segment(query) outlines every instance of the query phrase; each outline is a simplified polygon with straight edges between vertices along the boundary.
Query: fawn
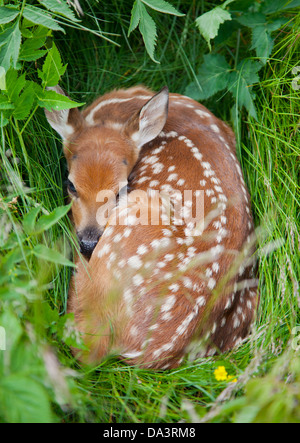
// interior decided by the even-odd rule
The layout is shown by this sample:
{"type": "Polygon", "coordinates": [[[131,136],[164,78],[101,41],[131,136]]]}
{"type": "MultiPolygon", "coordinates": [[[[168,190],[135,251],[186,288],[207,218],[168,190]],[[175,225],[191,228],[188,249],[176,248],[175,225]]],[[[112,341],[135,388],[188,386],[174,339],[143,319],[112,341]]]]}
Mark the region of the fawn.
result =
{"type": "MultiPolygon", "coordinates": [[[[203,106],[189,98],[178,94],[170,94],[166,86],[156,95],[142,85],[125,90],[117,90],[102,96],[83,111],[78,110],[45,112],[49,123],[62,137],[69,170],[68,191],[73,201],[72,214],[82,253],[77,259],[77,270],[71,282],[68,310],[74,313],[76,325],[89,351],[73,350],[80,360],[89,364],[98,362],[109,353],[113,353],[133,364],[155,369],[169,369],[177,367],[188,353],[194,357],[207,356],[232,349],[247,336],[254,318],[258,302],[257,280],[255,276],[254,243],[254,229],[250,206],[250,199],[235,152],[235,138],[231,129],[203,106]],[[191,217],[196,198],[200,202],[201,214],[196,219],[191,217]],[[183,191],[189,191],[188,198],[182,201],[183,191]]],[[[64,94],[57,86],[55,91],[64,94]]]]}

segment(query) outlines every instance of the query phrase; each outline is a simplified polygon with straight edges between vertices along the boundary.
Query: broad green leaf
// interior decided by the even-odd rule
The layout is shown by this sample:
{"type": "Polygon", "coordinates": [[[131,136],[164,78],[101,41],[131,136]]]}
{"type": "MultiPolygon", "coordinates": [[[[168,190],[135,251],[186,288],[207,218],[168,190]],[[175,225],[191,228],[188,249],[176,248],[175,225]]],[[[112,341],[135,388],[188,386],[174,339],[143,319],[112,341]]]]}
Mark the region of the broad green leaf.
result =
{"type": "Polygon", "coordinates": [[[141,17],[140,7],[140,3],[139,0],[135,0],[135,2],[134,2],[131,14],[131,18],[130,25],[128,32],[128,36],[130,35],[132,31],[134,31],[139,24],[141,17]]]}
{"type": "Polygon", "coordinates": [[[50,11],[67,18],[72,21],[75,22],[80,22],[80,20],[76,18],[75,14],[74,13],[70,8],[66,2],[62,1],[58,2],[57,0],[39,0],[40,5],[41,4],[50,11]]]}
{"type": "MultiPolygon", "coordinates": [[[[141,1],[150,8],[160,12],[177,16],[183,16],[186,15],[181,13],[169,3],[163,0],[139,0],[141,1]]],[[[234,0],[229,0],[232,1],[234,0]]]]}
{"type": "Polygon", "coordinates": [[[51,249],[50,249],[43,245],[37,245],[32,251],[34,255],[38,258],[59,265],[67,266],[75,268],[77,266],[69,260],[60,253],[51,249]]]}
{"type": "Polygon", "coordinates": [[[254,49],[256,51],[256,55],[260,58],[262,63],[266,64],[271,54],[274,44],[274,40],[271,35],[274,31],[278,30],[281,26],[287,22],[286,18],[280,19],[274,21],[270,23],[258,24],[252,27],[252,45],[250,49],[254,49]]]}
{"type": "Polygon", "coordinates": [[[219,6],[206,13],[202,15],[196,19],[196,24],[198,27],[200,32],[204,38],[207,42],[210,49],[211,49],[211,45],[210,40],[215,38],[218,34],[219,29],[221,24],[228,20],[232,20],[231,14],[219,6]]]}
{"type": "Polygon", "coordinates": [[[5,69],[1,66],[0,67],[0,90],[6,90],[6,73],[5,69]]]}
{"type": "Polygon", "coordinates": [[[64,29],[59,25],[55,19],[45,11],[40,8],[35,7],[30,5],[26,5],[23,12],[24,17],[31,22],[36,24],[41,25],[47,28],[65,33],[64,29]]]}
{"type": "MultiPolygon", "coordinates": [[[[40,26],[36,29],[35,29],[22,45],[19,57],[19,60],[26,61],[34,61],[45,55],[49,50],[43,50],[39,49],[45,45],[47,37],[49,30],[42,26],[40,26]]],[[[23,35],[23,29],[22,32],[23,35]]]]}
{"type": "Polygon", "coordinates": [[[232,74],[232,70],[230,66],[227,62],[224,56],[217,54],[208,54],[204,56],[204,62],[201,66],[198,73],[197,77],[198,83],[194,82],[187,87],[185,91],[185,94],[197,100],[203,100],[208,98],[212,96],[218,92],[223,90],[227,88],[229,82],[232,74]],[[201,90],[198,85],[199,83],[201,87],[201,90]]]}
{"type": "Polygon", "coordinates": [[[70,211],[72,205],[70,204],[71,205],[56,208],[53,212],[48,215],[43,215],[39,220],[36,225],[36,233],[41,233],[46,231],[56,224],[70,211]]]}
{"type": "Polygon", "coordinates": [[[27,213],[23,219],[23,228],[26,233],[29,234],[29,235],[34,233],[35,226],[37,217],[39,214],[41,210],[41,207],[39,206],[35,208],[33,208],[28,214],[27,213]]]}
{"type": "Polygon", "coordinates": [[[19,97],[15,102],[14,105],[15,105],[15,109],[12,115],[17,120],[23,120],[27,118],[32,108],[34,100],[34,93],[33,82],[28,82],[22,93],[19,97]]]}
{"type": "Polygon", "coordinates": [[[140,4],[140,12],[141,16],[140,19],[139,28],[143,38],[145,45],[147,51],[151,59],[156,63],[158,63],[154,57],[155,45],[156,47],[157,33],[156,25],[152,17],[148,13],[144,5],[140,4]]]}
{"type": "Polygon", "coordinates": [[[267,18],[264,14],[260,13],[248,13],[236,18],[236,20],[241,24],[247,27],[254,28],[257,26],[264,25],[267,23],[267,18]]]}
{"type": "Polygon", "coordinates": [[[264,14],[272,14],[277,12],[291,9],[296,8],[300,6],[300,0],[265,0],[263,4],[262,5],[262,9],[261,9],[264,14]]]}
{"type": "Polygon", "coordinates": [[[67,109],[75,108],[84,105],[84,103],[77,103],[71,100],[67,97],[63,95],[59,94],[52,90],[46,90],[44,91],[40,88],[36,88],[36,93],[39,106],[45,108],[51,112],[52,110],[57,111],[67,109]]]}
{"type": "Polygon", "coordinates": [[[19,15],[19,11],[15,9],[3,6],[1,6],[0,9],[0,25],[5,24],[6,24],[12,21],[19,15]]]}
{"type": "Polygon", "coordinates": [[[25,51],[22,46],[19,58],[20,61],[35,61],[43,57],[44,56],[48,53],[48,50],[31,50],[29,49],[25,51]]]}
{"type": "Polygon", "coordinates": [[[45,390],[42,386],[28,376],[13,374],[5,377],[0,381],[1,414],[5,417],[6,421],[12,423],[49,423],[53,422],[53,417],[50,406],[50,400],[49,400],[45,390]]]}
{"type": "Polygon", "coordinates": [[[39,71],[38,74],[42,81],[44,87],[52,87],[58,84],[61,77],[65,72],[67,65],[63,66],[60,54],[54,42],[53,45],[47,56],[45,61],[43,65],[42,71],[39,71]]]}
{"type": "Polygon", "coordinates": [[[12,66],[16,68],[20,50],[21,42],[21,33],[19,27],[19,23],[16,21],[15,25],[11,26],[3,32],[0,36],[0,64],[6,71],[12,66]]]}
{"type": "Polygon", "coordinates": [[[6,77],[6,81],[7,93],[10,100],[10,101],[14,103],[16,101],[26,84],[26,79],[25,74],[18,76],[18,71],[14,70],[15,69],[11,69],[7,72],[6,77]]]}
{"type": "Polygon", "coordinates": [[[262,66],[260,63],[249,60],[244,61],[246,62],[242,61],[237,67],[237,71],[232,73],[231,79],[228,87],[237,101],[239,108],[245,107],[249,114],[251,116],[257,119],[256,109],[254,104],[255,96],[253,89],[254,84],[259,83],[259,78],[258,73],[262,66]]]}
{"type": "Polygon", "coordinates": [[[14,105],[13,104],[9,102],[8,97],[1,95],[0,98],[0,110],[14,109],[14,105]]]}

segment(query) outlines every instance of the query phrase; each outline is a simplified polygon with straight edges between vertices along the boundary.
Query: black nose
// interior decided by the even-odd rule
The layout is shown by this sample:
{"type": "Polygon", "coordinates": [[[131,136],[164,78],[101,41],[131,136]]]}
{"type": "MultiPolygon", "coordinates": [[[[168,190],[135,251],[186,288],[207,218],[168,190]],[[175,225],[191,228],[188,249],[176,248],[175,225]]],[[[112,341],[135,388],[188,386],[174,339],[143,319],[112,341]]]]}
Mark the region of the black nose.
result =
{"type": "Polygon", "coordinates": [[[88,258],[90,258],[92,254],[98,243],[98,241],[94,241],[82,240],[80,243],[80,252],[85,256],[88,258]]]}
{"type": "Polygon", "coordinates": [[[102,235],[102,232],[100,232],[94,228],[88,228],[78,233],[78,237],[80,245],[80,251],[86,258],[90,259],[92,254],[96,247],[102,235]]]}

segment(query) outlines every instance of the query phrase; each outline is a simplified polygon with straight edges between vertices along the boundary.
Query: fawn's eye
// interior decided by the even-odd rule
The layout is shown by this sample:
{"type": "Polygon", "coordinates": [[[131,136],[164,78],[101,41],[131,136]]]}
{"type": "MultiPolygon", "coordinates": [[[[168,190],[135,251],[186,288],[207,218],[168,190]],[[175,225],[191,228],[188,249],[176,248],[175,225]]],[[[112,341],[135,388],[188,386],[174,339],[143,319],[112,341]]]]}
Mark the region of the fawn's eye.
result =
{"type": "Polygon", "coordinates": [[[69,180],[67,180],[67,187],[69,192],[75,196],[79,196],[78,195],[76,188],[73,183],[69,180]]]}

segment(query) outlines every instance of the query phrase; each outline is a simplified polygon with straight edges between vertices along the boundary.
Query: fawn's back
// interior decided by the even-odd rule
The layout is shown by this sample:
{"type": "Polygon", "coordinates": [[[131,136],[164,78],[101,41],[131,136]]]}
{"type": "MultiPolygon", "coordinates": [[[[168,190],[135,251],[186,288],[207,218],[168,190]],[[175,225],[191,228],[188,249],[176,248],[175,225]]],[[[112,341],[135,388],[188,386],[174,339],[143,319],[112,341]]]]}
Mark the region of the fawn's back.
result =
{"type": "Polygon", "coordinates": [[[78,328],[90,350],[79,357],[89,362],[96,362],[110,352],[119,354],[131,363],[151,368],[172,368],[178,366],[188,351],[194,356],[205,356],[231,349],[247,336],[257,307],[257,281],[254,276],[253,253],[253,225],[249,196],[235,152],[235,138],[229,127],[192,99],[163,90],[153,98],[153,93],[146,88],[138,87],[106,94],[81,113],[73,112],[60,118],[68,128],[64,133],[53,123],[55,116],[48,115],[51,124],[65,138],[65,151],[69,166],[74,220],[83,251],[90,259],[88,263],[79,258],[77,272],[72,281],[69,300],[69,310],[74,312],[78,328]],[[112,198],[119,193],[118,200],[112,198]]]}

